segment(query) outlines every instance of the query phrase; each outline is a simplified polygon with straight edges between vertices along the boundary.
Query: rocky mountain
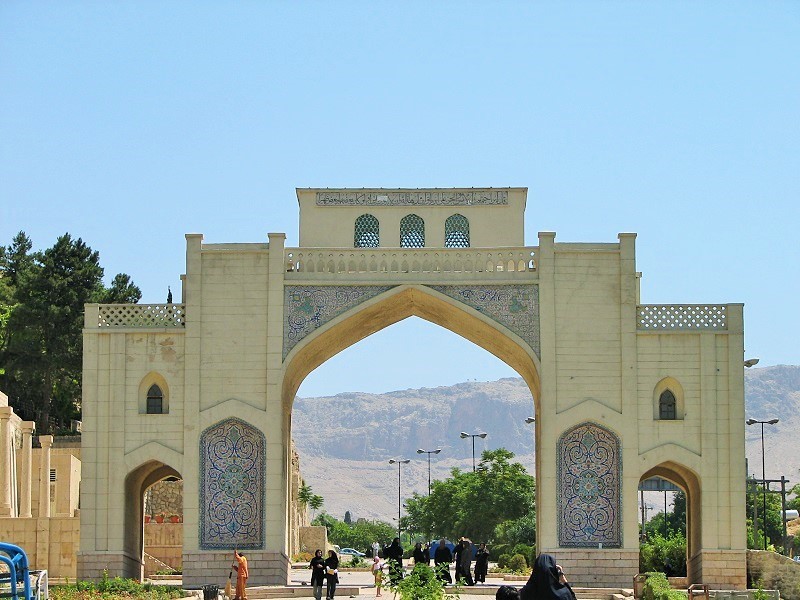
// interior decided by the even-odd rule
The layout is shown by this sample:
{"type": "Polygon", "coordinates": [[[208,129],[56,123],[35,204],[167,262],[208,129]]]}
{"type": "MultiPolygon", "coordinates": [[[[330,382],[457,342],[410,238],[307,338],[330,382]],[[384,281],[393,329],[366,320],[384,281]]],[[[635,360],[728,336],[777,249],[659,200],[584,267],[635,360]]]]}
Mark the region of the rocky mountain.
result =
{"type": "MultiPolygon", "coordinates": [[[[325,499],[325,509],[341,519],[347,509],[354,517],[377,518],[391,522],[396,519],[398,500],[398,467],[387,463],[390,458],[400,457],[413,459],[410,464],[400,466],[402,500],[414,492],[426,493],[428,484],[428,455],[416,453],[418,449],[431,450],[441,448],[441,454],[431,456],[431,478],[446,478],[452,468],[472,469],[472,439],[460,439],[460,433],[487,432],[486,439],[475,438],[475,454],[478,459],[481,451],[502,446],[517,454],[518,460],[533,470],[533,426],[525,423],[525,418],[533,414],[533,399],[524,381],[517,377],[490,382],[470,382],[434,388],[411,389],[381,394],[345,393],[330,397],[297,398],[293,413],[293,435],[301,460],[301,468],[307,483],[325,499]]],[[[765,425],[766,472],[768,479],[784,475],[796,484],[800,477],[800,366],[780,366],[746,369],[746,417],[762,420],[780,418],[778,425],[765,425]]],[[[746,427],[746,451],[749,461],[749,473],[761,478],[761,449],[760,426],[746,427]]]]}

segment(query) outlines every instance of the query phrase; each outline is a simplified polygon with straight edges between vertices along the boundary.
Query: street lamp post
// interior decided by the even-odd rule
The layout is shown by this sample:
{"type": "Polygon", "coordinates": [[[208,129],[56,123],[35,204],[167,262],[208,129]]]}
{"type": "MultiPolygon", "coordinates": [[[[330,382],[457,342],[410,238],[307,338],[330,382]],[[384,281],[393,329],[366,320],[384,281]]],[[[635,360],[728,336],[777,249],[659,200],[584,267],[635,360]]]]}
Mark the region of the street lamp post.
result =
{"type": "Polygon", "coordinates": [[[410,459],[390,459],[388,464],[397,464],[398,468],[398,539],[401,535],[401,524],[400,520],[401,516],[401,465],[410,463],[410,459]]]}
{"type": "Polygon", "coordinates": [[[459,436],[463,439],[470,437],[472,438],[472,452],[473,472],[477,471],[476,470],[475,461],[475,438],[479,437],[484,440],[487,437],[487,433],[484,432],[475,434],[468,434],[462,431],[459,436]]]}
{"type": "Polygon", "coordinates": [[[436,448],[438,449],[427,451],[428,450],[418,449],[417,452],[419,455],[424,453],[428,455],[428,496],[430,496],[431,490],[431,454],[437,454],[441,452],[441,448],[436,448]]]}
{"type": "Polygon", "coordinates": [[[762,515],[762,534],[764,538],[764,550],[767,550],[766,519],[766,488],[765,465],[764,429],[764,425],[767,424],[773,425],[778,423],[780,419],[774,419],[763,421],[750,418],[746,422],[747,425],[760,424],[761,428],[762,463],[762,490],[763,494],[762,515]]]}

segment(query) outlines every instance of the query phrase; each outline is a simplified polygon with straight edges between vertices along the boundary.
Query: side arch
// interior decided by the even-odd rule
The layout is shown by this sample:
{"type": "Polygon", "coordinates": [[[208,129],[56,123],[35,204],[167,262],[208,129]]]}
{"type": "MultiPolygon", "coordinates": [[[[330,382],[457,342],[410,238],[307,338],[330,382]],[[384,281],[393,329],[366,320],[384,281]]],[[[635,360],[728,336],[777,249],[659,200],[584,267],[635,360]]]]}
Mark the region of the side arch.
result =
{"type": "Polygon", "coordinates": [[[408,317],[416,316],[457,334],[489,352],[513,368],[523,377],[532,393],[537,411],[540,394],[539,362],[534,352],[520,337],[497,322],[466,305],[425,286],[406,285],[393,288],[354,307],[308,335],[290,351],[285,360],[282,395],[286,414],[290,414],[293,401],[300,384],[311,372],[333,356],[373,334],[408,317]]]}
{"type": "MultiPolygon", "coordinates": [[[[182,479],[182,475],[177,469],[160,459],[147,458],[133,469],[129,469],[124,481],[125,495],[125,504],[123,530],[123,551],[131,559],[125,563],[127,571],[122,576],[142,580],[144,573],[143,553],[144,549],[143,528],[144,496],[145,491],[156,482],[171,477],[182,479]]],[[[157,443],[150,443],[126,456],[126,465],[133,462],[136,456],[148,456],[157,448],[164,454],[177,453],[157,443]]]]}
{"type": "MultiPolygon", "coordinates": [[[[702,490],[701,479],[696,469],[692,468],[678,459],[671,458],[662,461],[646,469],[640,476],[640,481],[652,477],[661,477],[683,489],[686,495],[687,559],[687,573],[690,583],[699,582],[703,568],[700,562],[700,552],[702,548],[702,490]]],[[[677,454],[684,454],[692,462],[700,458],[676,446],[667,453],[673,457],[677,454]]],[[[654,456],[666,453],[663,446],[648,452],[654,456]]]]}

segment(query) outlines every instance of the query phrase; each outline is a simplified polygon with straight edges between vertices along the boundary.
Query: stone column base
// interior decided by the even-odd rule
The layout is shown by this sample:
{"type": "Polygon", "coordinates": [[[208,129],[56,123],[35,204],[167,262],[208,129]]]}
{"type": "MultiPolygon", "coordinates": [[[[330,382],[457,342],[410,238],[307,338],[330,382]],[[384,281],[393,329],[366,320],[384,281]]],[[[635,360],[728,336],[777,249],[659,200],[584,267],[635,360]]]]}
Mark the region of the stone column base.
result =
{"type": "Polygon", "coordinates": [[[77,578],[81,580],[92,580],[96,581],[102,579],[105,572],[109,578],[117,577],[130,578],[141,580],[143,566],[141,560],[122,552],[78,552],[77,559],[77,578]]]}
{"type": "Polygon", "coordinates": [[[747,589],[747,556],[745,550],[702,550],[688,560],[687,569],[690,582],[708,584],[713,589],[728,589],[743,590],[747,589]]]}
{"type": "MultiPolygon", "coordinates": [[[[229,551],[193,552],[183,554],[183,587],[187,589],[199,588],[207,584],[225,585],[233,562],[233,550],[229,551]]],[[[253,551],[242,551],[248,561],[248,569],[249,573],[248,586],[275,585],[287,585],[289,578],[290,562],[288,557],[280,552],[253,551]]],[[[233,585],[237,575],[233,573],[233,585]]]]}
{"type": "Polygon", "coordinates": [[[616,549],[576,548],[558,548],[556,549],[541,549],[542,552],[554,555],[558,564],[562,566],[569,583],[574,587],[598,587],[633,588],[633,579],[639,570],[639,550],[616,549]]]}

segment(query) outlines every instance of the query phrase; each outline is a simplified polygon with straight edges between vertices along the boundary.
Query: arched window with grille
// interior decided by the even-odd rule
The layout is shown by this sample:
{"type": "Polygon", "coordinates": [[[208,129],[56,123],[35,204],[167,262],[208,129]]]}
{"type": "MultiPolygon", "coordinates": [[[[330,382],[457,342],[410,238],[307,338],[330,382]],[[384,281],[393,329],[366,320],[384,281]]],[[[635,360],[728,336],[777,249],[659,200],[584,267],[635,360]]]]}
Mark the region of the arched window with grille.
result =
{"type": "Polygon", "coordinates": [[[354,248],[374,248],[379,247],[380,243],[379,226],[379,222],[377,218],[370,214],[365,214],[360,216],[355,220],[354,233],[354,248]]]}
{"type": "Polygon", "coordinates": [[[662,420],[677,420],[677,404],[675,396],[671,390],[667,389],[660,394],[659,401],[659,418],[662,420]]]}
{"type": "Polygon", "coordinates": [[[406,248],[420,248],[425,247],[425,227],[424,220],[416,214],[411,214],[406,216],[401,220],[400,227],[400,246],[406,248]]]}
{"type": "Polygon", "coordinates": [[[161,389],[158,385],[154,384],[148,389],[146,401],[146,414],[163,414],[163,393],[161,389]]]}
{"type": "Polygon", "coordinates": [[[470,247],[469,221],[466,217],[460,214],[454,214],[446,219],[445,224],[445,247],[450,248],[466,248],[470,247]]]}

